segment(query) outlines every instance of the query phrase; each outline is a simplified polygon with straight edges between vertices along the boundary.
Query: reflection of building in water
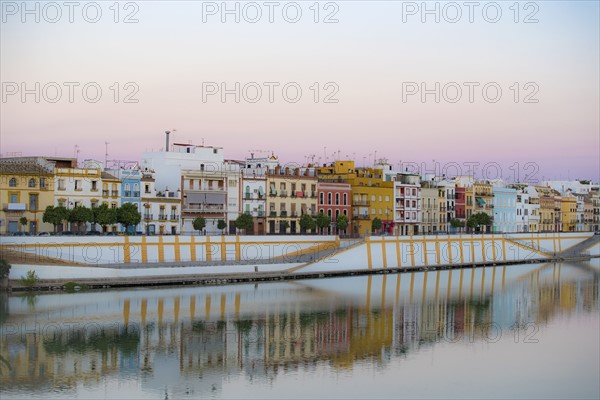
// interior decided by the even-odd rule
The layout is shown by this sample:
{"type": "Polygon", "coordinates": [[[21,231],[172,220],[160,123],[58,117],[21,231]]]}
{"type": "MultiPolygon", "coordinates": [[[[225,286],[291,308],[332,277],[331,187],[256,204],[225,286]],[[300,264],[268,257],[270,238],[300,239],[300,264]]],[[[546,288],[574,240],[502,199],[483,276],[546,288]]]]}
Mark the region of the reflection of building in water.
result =
{"type": "Polygon", "coordinates": [[[320,289],[302,284],[244,285],[215,288],[187,288],[110,292],[97,294],[97,310],[106,307],[105,313],[97,312],[97,321],[72,326],[73,321],[81,321],[92,307],[81,296],[73,306],[65,306],[61,296],[43,295],[33,309],[18,298],[5,320],[0,337],[0,353],[10,364],[10,371],[0,362],[0,382],[3,388],[32,385],[39,387],[76,389],[79,383],[97,384],[105,376],[121,377],[139,375],[143,389],[161,391],[171,387],[170,394],[203,396],[221,390],[224,380],[243,375],[247,380],[272,381],[280,372],[313,367],[324,361],[337,368],[352,368],[357,361],[365,361],[386,365],[389,359],[442,342],[448,343],[494,339],[496,335],[492,323],[507,329],[515,324],[549,321],[557,313],[587,312],[598,310],[598,279],[588,279],[560,280],[567,275],[564,266],[544,265],[519,275],[505,285],[503,269],[447,271],[369,277],[351,278],[354,296],[346,296],[322,286],[328,281],[319,281],[320,289]],[[29,331],[18,331],[24,322],[29,331]]]}

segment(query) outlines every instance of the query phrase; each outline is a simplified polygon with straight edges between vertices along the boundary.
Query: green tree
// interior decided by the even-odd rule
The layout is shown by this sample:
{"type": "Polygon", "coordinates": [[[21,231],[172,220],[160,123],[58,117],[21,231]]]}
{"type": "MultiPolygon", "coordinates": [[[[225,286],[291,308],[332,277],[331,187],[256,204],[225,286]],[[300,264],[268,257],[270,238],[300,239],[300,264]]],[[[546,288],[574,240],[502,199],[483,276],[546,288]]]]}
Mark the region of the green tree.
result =
{"type": "Polygon", "coordinates": [[[456,229],[459,228],[463,228],[465,225],[464,221],[461,220],[456,218],[452,218],[450,222],[451,227],[456,229]]]}
{"type": "Polygon", "coordinates": [[[81,231],[81,223],[84,223],[90,220],[92,212],[89,208],[82,206],[75,206],[71,211],[68,219],[71,223],[75,223],[77,227],[77,231],[81,231]]]}
{"type": "Polygon", "coordinates": [[[320,229],[322,235],[324,231],[324,228],[328,227],[331,223],[331,218],[327,215],[320,211],[316,218],[315,222],[317,227],[320,229]]]}
{"type": "Polygon", "coordinates": [[[252,217],[249,213],[243,213],[236,219],[235,224],[236,228],[241,230],[245,233],[246,233],[248,229],[252,229],[254,223],[252,217]]]}
{"type": "Polygon", "coordinates": [[[113,224],[117,223],[117,208],[110,208],[107,204],[103,204],[93,209],[94,217],[96,222],[102,226],[104,231],[106,231],[106,227],[113,224]]]}
{"type": "Polygon", "coordinates": [[[316,223],[314,219],[311,215],[307,214],[303,214],[300,218],[299,223],[301,230],[302,233],[304,233],[308,230],[314,230],[316,226],[316,223]]]}
{"type": "Polygon", "coordinates": [[[371,225],[371,230],[373,233],[380,230],[382,227],[382,221],[377,217],[376,217],[372,220],[371,225]]]}
{"type": "Polygon", "coordinates": [[[23,231],[25,227],[26,226],[28,221],[26,217],[22,217],[19,219],[19,223],[22,225],[22,229],[21,230],[23,231]]]}
{"type": "Polygon", "coordinates": [[[348,218],[345,214],[341,214],[337,216],[336,220],[336,224],[339,234],[339,231],[344,231],[347,229],[349,222],[348,218]]]}
{"type": "Polygon", "coordinates": [[[474,214],[467,220],[467,227],[474,229],[481,226],[488,226],[492,225],[492,220],[488,214],[481,212],[474,214]]]}
{"type": "Polygon", "coordinates": [[[227,227],[227,223],[223,219],[219,219],[217,224],[217,228],[223,232],[221,233],[225,233],[222,231],[227,227]]]}
{"type": "Polygon", "coordinates": [[[192,223],[194,229],[201,233],[201,231],[205,228],[206,224],[206,221],[202,216],[195,218],[192,223]]]}
{"type": "Polygon", "coordinates": [[[45,210],[42,217],[43,222],[50,223],[54,225],[54,232],[58,231],[57,230],[57,226],[62,224],[65,221],[69,219],[70,212],[65,207],[61,206],[56,207],[52,206],[48,206],[45,210]]]}
{"type": "Polygon", "coordinates": [[[138,210],[136,206],[132,203],[124,203],[121,207],[117,209],[117,222],[124,226],[127,233],[130,226],[134,226],[140,223],[141,219],[141,215],[138,210]]]}

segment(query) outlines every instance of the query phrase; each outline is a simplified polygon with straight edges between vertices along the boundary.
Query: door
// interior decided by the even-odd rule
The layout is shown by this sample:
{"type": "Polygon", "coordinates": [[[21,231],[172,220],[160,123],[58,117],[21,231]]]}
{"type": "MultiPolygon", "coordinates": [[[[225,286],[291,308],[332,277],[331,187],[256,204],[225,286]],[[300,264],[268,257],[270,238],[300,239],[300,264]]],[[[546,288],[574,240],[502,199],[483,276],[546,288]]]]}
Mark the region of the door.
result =
{"type": "Polygon", "coordinates": [[[9,221],[8,224],[8,233],[13,233],[18,232],[18,222],[16,221],[9,221]]]}

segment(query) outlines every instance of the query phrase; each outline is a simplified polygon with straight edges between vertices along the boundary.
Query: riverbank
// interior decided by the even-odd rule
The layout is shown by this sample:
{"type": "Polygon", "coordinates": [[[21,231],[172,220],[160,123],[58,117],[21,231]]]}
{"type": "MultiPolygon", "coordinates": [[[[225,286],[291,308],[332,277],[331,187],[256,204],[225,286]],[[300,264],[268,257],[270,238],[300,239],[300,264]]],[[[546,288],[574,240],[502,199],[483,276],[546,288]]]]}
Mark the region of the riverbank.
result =
{"type": "Polygon", "coordinates": [[[205,236],[203,241],[192,238],[180,238],[168,243],[160,238],[156,239],[154,250],[161,261],[149,261],[150,243],[144,239],[138,251],[129,239],[123,237],[122,242],[97,242],[92,238],[78,238],[76,243],[66,239],[62,242],[45,243],[29,241],[2,243],[2,250],[15,256],[22,255],[22,262],[14,263],[9,276],[11,290],[58,290],[69,287],[92,288],[180,285],[207,285],[265,281],[304,279],[435,270],[475,268],[491,266],[585,260],[600,256],[599,237],[583,232],[573,233],[490,235],[455,235],[392,237],[368,237],[363,240],[344,241],[336,237],[263,237],[243,237],[219,238],[220,242],[205,236]],[[98,263],[88,262],[90,248],[97,254],[112,251],[115,255],[114,262],[98,263]],[[37,277],[26,284],[20,280],[31,271],[37,277]],[[176,255],[175,260],[166,258],[165,253],[176,255]],[[256,257],[258,253],[267,254],[268,258],[256,257]],[[32,258],[39,262],[31,263],[32,258]]]}

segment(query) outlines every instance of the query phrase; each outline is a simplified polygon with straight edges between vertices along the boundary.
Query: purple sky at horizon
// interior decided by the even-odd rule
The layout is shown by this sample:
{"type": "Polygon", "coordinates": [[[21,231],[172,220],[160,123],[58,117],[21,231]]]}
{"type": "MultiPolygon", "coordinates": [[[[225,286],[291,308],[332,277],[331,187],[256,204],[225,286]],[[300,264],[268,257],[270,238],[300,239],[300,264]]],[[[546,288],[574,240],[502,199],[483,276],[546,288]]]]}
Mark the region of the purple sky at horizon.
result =
{"type": "MultiPolygon", "coordinates": [[[[221,14],[221,2],[120,2],[118,16],[111,3],[100,3],[101,15],[95,24],[87,21],[78,7],[70,24],[66,8],[58,22],[52,23],[56,10],[40,6],[40,23],[31,16],[2,3],[0,71],[2,86],[0,151],[3,157],[12,154],[74,156],[79,147],[78,159],[105,159],[105,142],[109,142],[109,159],[140,160],[143,152],[164,147],[164,131],[176,129],[171,141],[224,147],[227,159],[243,159],[253,150],[274,151],[282,162],[329,161],[350,157],[359,165],[371,165],[376,155],[400,167],[423,163],[431,171],[436,160],[440,172],[456,170],[456,163],[466,172],[468,162],[479,162],[480,173],[487,169],[489,179],[496,177],[496,162],[503,178],[511,180],[536,179],[600,179],[599,3],[595,2],[519,2],[499,3],[500,15],[491,2],[480,2],[469,23],[469,10],[462,5],[460,19],[452,3],[431,1],[428,6],[439,9],[439,23],[420,9],[422,2],[320,2],[317,10],[312,2],[281,2],[273,12],[274,23],[268,22],[268,8],[261,3],[228,2],[232,10],[237,3],[241,19],[235,23],[233,14],[221,14]],[[240,89],[221,98],[223,81],[227,90],[240,89]],[[69,102],[69,86],[63,82],[73,82],[73,101],[69,102]],[[97,87],[102,91],[97,102],[92,102],[97,87]],[[299,6],[299,22],[291,23],[299,6]],[[263,14],[255,23],[257,7],[263,14]],[[81,88],[87,84],[87,100],[81,88]],[[23,95],[23,84],[31,93],[23,95]]],[[[87,18],[95,15],[89,6],[87,18]]]]}

